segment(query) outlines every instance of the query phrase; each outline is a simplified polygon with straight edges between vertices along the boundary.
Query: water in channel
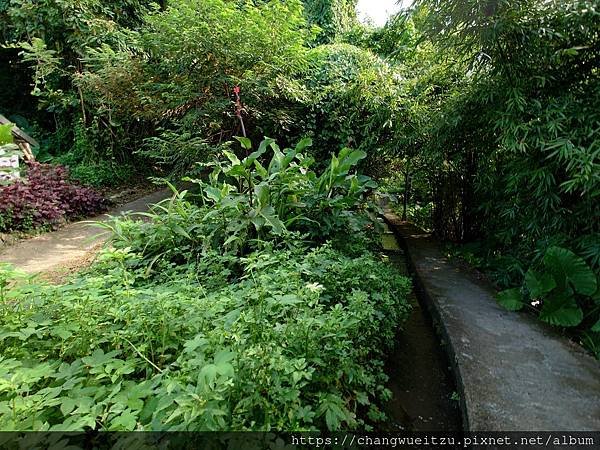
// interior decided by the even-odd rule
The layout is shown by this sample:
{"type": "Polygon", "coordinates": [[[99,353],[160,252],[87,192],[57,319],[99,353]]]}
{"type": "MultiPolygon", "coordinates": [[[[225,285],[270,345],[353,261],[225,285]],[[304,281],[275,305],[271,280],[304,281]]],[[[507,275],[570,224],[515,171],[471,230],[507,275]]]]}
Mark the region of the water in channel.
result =
{"type": "MultiPolygon", "coordinates": [[[[455,384],[443,346],[429,315],[420,305],[414,290],[410,295],[409,300],[413,308],[407,321],[398,331],[394,349],[389,355],[386,365],[386,372],[389,377],[387,387],[393,392],[393,398],[385,407],[391,420],[386,431],[458,431],[462,429],[461,416],[458,404],[455,384]]],[[[388,259],[402,274],[410,277],[406,259],[393,233],[386,228],[382,241],[385,253],[388,259]]]]}

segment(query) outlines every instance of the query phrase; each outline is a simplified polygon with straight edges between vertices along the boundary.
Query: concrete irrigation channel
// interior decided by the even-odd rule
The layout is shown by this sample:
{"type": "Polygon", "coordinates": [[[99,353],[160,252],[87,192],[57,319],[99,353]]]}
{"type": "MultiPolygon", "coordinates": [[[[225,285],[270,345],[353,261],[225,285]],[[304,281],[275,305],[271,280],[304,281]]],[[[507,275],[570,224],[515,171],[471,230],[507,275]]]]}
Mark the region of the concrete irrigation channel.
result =
{"type": "Polygon", "coordinates": [[[389,211],[384,218],[402,245],[415,281],[420,302],[436,324],[450,359],[460,401],[464,430],[469,431],[600,431],[600,363],[574,343],[528,314],[506,311],[496,303],[494,289],[489,283],[476,277],[468,270],[449,261],[434,238],[411,224],[402,222],[397,215],[389,211]]]}

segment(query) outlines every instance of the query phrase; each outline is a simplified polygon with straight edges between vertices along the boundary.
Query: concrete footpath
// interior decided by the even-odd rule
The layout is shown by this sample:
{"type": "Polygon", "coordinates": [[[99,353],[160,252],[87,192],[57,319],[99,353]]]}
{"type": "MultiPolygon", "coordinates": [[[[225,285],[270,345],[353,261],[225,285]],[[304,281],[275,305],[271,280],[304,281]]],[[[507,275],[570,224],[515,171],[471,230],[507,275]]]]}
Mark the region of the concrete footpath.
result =
{"type": "Polygon", "coordinates": [[[506,311],[496,303],[492,286],[452,263],[445,257],[436,241],[413,225],[402,222],[396,214],[388,213],[385,218],[404,246],[415,276],[421,299],[440,326],[453,366],[460,395],[465,430],[473,431],[600,431],[600,363],[578,346],[527,314],[506,311]]]}
{"type": "MultiPolygon", "coordinates": [[[[106,236],[98,236],[104,231],[83,221],[68,224],[58,230],[37,236],[0,249],[0,262],[8,263],[25,272],[31,274],[53,271],[63,267],[68,267],[75,261],[83,259],[106,240],[106,236]]],[[[114,216],[119,215],[123,212],[143,212],[148,210],[148,206],[171,196],[173,191],[167,189],[163,189],[111,210],[107,214],[114,216]]],[[[107,219],[108,215],[100,215],[87,221],[102,221],[107,219]]]]}

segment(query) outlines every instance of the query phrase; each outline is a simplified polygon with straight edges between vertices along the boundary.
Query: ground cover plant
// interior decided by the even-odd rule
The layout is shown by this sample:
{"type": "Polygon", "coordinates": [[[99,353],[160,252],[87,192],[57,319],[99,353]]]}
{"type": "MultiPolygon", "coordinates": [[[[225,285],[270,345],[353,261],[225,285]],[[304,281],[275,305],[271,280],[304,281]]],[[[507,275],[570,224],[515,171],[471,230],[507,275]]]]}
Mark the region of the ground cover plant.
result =
{"type": "Polygon", "coordinates": [[[96,215],[106,210],[108,203],[101,195],[92,189],[68,181],[68,172],[64,167],[37,163],[30,163],[23,173],[23,178],[9,184],[0,186],[0,232],[21,231],[28,231],[53,228],[66,221],[96,215]]]}
{"type": "Polygon", "coordinates": [[[5,266],[0,271],[0,374],[0,428],[4,430],[236,430],[364,429],[386,418],[380,407],[391,394],[384,386],[383,359],[409,309],[407,297],[411,282],[381,260],[372,247],[376,225],[363,207],[373,182],[352,172],[364,153],[342,150],[318,177],[301,153],[311,142],[304,140],[293,149],[281,149],[269,138],[253,152],[249,141],[240,139],[247,156],[241,159],[231,151],[210,165],[211,173],[207,180],[196,180],[200,192],[175,192],[172,198],[154,207],[147,222],[116,218],[112,224],[112,248],[105,251],[96,266],[64,285],[53,286],[14,281],[15,273],[5,266]],[[349,242],[347,225],[354,226],[353,241],[349,242]]]}

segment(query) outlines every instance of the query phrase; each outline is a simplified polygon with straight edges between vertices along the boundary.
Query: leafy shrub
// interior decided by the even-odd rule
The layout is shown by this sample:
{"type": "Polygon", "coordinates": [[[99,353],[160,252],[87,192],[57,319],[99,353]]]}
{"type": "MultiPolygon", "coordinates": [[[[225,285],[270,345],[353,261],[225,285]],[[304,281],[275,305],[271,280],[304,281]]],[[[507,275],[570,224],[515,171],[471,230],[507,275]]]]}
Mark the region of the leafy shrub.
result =
{"type": "Polygon", "coordinates": [[[167,168],[172,163],[176,172],[182,173],[189,162],[209,145],[218,145],[240,132],[238,119],[233,115],[232,88],[238,84],[243,92],[245,118],[248,130],[258,130],[260,126],[254,123],[279,122],[287,113],[282,106],[281,83],[305,67],[306,41],[311,38],[300,0],[247,2],[216,0],[174,0],[166,3],[164,8],[145,15],[143,26],[125,33],[108,33],[111,42],[88,47],[83,70],[74,77],[74,82],[83,92],[87,109],[95,128],[91,135],[97,147],[102,143],[129,158],[138,148],[167,168]],[[192,142],[177,137],[178,134],[190,136],[192,142]],[[156,123],[163,128],[157,137],[156,123]],[[177,158],[167,160],[177,150],[177,158]]]}
{"type": "Polygon", "coordinates": [[[67,152],[51,159],[51,163],[62,165],[68,168],[69,174],[69,179],[87,186],[98,187],[116,186],[131,181],[132,176],[137,172],[132,162],[121,162],[113,155],[108,151],[104,154],[100,154],[93,146],[83,129],[83,125],[80,122],[75,129],[75,134],[76,138],[72,148],[67,152]]]}
{"type": "Polygon", "coordinates": [[[330,43],[336,41],[345,33],[352,29],[358,23],[356,11],[357,0],[303,0],[304,6],[304,10],[310,25],[315,25],[319,27],[319,33],[317,37],[317,42],[322,43],[330,43]]]}
{"type": "Polygon", "coordinates": [[[122,249],[108,252],[96,272],[64,286],[21,285],[5,291],[2,298],[0,348],[0,428],[4,430],[84,430],[248,430],[353,429],[366,427],[365,416],[377,421],[384,417],[378,406],[391,395],[384,385],[383,354],[409,307],[405,299],[410,283],[392,268],[368,255],[354,259],[324,245],[313,250],[254,252],[241,260],[240,277],[211,280],[221,270],[220,257],[214,256],[182,271],[163,272],[161,281],[149,281],[144,269],[130,270],[141,256],[122,249]]]}
{"type": "Polygon", "coordinates": [[[343,149],[319,176],[309,169],[312,161],[301,154],[311,141],[303,140],[293,149],[280,150],[272,139],[265,139],[253,153],[248,139],[238,138],[247,156],[241,159],[227,150],[226,159],[205,165],[213,170],[207,180],[193,180],[200,192],[175,191],[172,198],[153,207],[146,223],[123,217],[107,225],[113,232],[115,248],[106,250],[93,268],[64,285],[53,286],[11,281],[15,274],[3,266],[0,274],[0,430],[266,430],[365,429],[386,417],[379,407],[392,395],[385,387],[384,355],[410,308],[406,299],[411,283],[371,252],[366,237],[341,245],[356,224],[359,236],[375,229],[364,208],[365,196],[375,185],[369,179],[350,172],[365,153],[343,149]]]}
{"type": "Polygon", "coordinates": [[[593,125],[599,121],[600,83],[593,63],[600,47],[595,28],[599,12],[586,0],[573,0],[538,2],[491,2],[487,0],[420,0],[402,23],[412,22],[421,35],[414,62],[406,61],[406,74],[414,80],[407,82],[405,133],[400,133],[399,153],[414,161],[418,171],[427,174],[434,204],[434,224],[438,235],[457,241],[486,240],[493,252],[516,258],[526,267],[553,245],[576,249],[598,271],[598,259],[586,256],[597,252],[597,245],[587,246],[599,232],[598,221],[588,219],[600,215],[597,198],[599,186],[598,136],[593,125]]]}
{"type": "MultiPolygon", "coordinates": [[[[302,80],[310,94],[305,102],[306,114],[300,118],[303,133],[312,132],[318,149],[326,149],[349,145],[364,151],[373,152],[368,156],[373,156],[391,143],[395,111],[398,107],[399,91],[396,72],[384,61],[368,50],[347,44],[320,45],[308,53],[309,67],[302,80]]],[[[325,154],[315,154],[319,160],[327,159],[325,154]]]]}
{"type": "MultiPolygon", "coordinates": [[[[115,34],[128,29],[134,29],[141,24],[144,15],[151,11],[149,0],[117,0],[109,2],[100,2],[93,0],[70,2],[16,0],[9,2],[0,2],[0,39],[5,47],[17,46],[11,59],[15,64],[3,65],[3,70],[8,76],[10,95],[0,100],[0,110],[19,113],[33,118],[41,128],[31,135],[39,138],[42,154],[35,155],[39,161],[46,161],[48,157],[59,155],[71,149],[78,139],[78,123],[81,118],[89,128],[96,122],[96,115],[74,84],[85,64],[84,60],[87,49],[115,42],[115,34]]],[[[122,145],[131,129],[120,135],[106,133],[106,127],[102,127],[103,134],[95,133],[90,140],[95,157],[110,157],[118,154],[116,145],[122,145]]]]}
{"type": "Polygon", "coordinates": [[[499,293],[497,298],[499,303],[509,310],[519,310],[528,305],[535,307],[539,312],[539,318],[552,325],[566,327],[572,327],[579,326],[593,333],[600,333],[600,284],[597,276],[583,259],[568,249],[554,246],[547,250],[538,268],[532,267],[525,273],[523,286],[519,288],[513,288],[505,290],[499,293]]]}
{"type": "Polygon", "coordinates": [[[191,180],[200,190],[199,194],[192,194],[188,191],[176,192],[172,199],[161,202],[144,215],[151,220],[143,224],[132,218],[102,225],[113,231],[114,245],[118,248],[132,247],[142,252],[147,261],[165,260],[181,263],[192,261],[206,252],[217,251],[235,255],[243,255],[267,245],[284,247],[295,242],[288,239],[289,234],[299,233],[308,241],[315,243],[332,240],[347,248],[358,244],[358,254],[367,246],[377,224],[368,215],[365,206],[366,195],[377,185],[367,177],[350,173],[357,163],[366,156],[364,152],[343,149],[337,156],[333,156],[327,167],[319,176],[310,169],[313,159],[304,157],[302,153],[312,142],[308,139],[303,140],[293,149],[280,149],[272,139],[265,139],[252,154],[250,140],[239,138],[249,156],[240,160],[233,152],[224,151],[227,159],[204,165],[213,169],[207,181],[200,179],[191,180]],[[353,240],[346,239],[348,233],[353,233],[353,240]]]}
{"type": "MultiPolygon", "coordinates": [[[[157,166],[167,169],[171,174],[181,176],[189,173],[194,169],[194,165],[198,162],[207,160],[218,151],[218,145],[210,145],[205,138],[198,134],[198,130],[191,131],[187,131],[183,124],[177,131],[169,130],[162,130],[158,136],[150,137],[144,140],[143,146],[136,153],[140,156],[153,161],[157,166]]],[[[189,128],[197,128],[194,120],[189,128]]]]}
{"type": "Polygon", "coordinates": [[[106,201],[96,192],[91,189],[68,182],[68,173],[65,167],[34,163],[29,165],[26,179],[20,180],[8,186],[0,186],[0,196],[3,200],[0,204],[0,231],[23,231],[43,227],[54,227],[62,221],[91,216],[104,211],[107,205],[106,201]]]}
{"type": "Polygon", "coordinates": [[[95,164],[80,164],[69,168],[70,179],[85,185],[94,187],[115,186],[122,185],[131,180],[133,174],[135,174],[135,169],[130,164],[119,164],[114,162],[104,161],[99,161],[95,164]]]}

